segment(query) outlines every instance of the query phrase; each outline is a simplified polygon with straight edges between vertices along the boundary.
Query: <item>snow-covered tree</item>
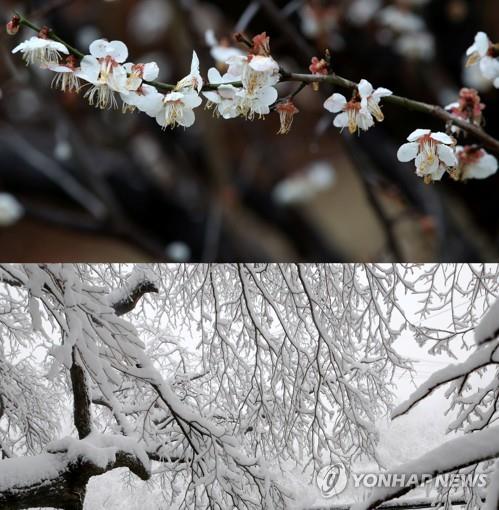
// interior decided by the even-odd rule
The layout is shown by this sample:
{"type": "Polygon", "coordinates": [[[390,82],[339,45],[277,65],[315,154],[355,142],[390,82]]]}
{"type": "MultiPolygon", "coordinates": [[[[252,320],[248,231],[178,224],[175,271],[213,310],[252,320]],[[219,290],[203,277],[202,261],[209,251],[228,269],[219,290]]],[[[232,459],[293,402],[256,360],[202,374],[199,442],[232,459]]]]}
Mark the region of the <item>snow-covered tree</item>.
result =
{"type": "MultiPolygon", "coordinates": [[[[0,372],[0,448],[0,507],[7,508],[49,507],[82,509],[89,478],[125,466],[140,479],[158,478],[171,508],[285,508],[299,504],[307,484],[322,466],[341,460],[348,465],[362,456],[377,460],[375,419],[392,409],[392,375],[411,368],[393,344],[409,332],[420,342],[432,342],[432,352],[451,351],[456,342],[466,343],[474,324],[498,293],[497,266],[307,265],[41,265],[0,265],[0,372]],[[450,327],[436,328],[423,324],[427,314],[449,309],[453,319],[450,327]],[[417,295],[422,304],[416,314],[406,312],[403,294],[417,295]],[[72,424],[65,423],[69,403],[72,409],[72,424]]],[[[444,466],[442,470],[453,470],[498,456],[499,449],[486,449],[478,434],[498,440],[492,424],[496,417],[491,395],[497,395],[497,386],[480,398],[457,400],[466,383],[461,373],[446,380],[455,379],[456,405],[463,405],[457,427],[477,427],[471,413],[481,413],[480,428],[469,437],[481,446],[467,463],[444,466]]],[[[479,338],[475,369],[498,340],[479,338]]]]}

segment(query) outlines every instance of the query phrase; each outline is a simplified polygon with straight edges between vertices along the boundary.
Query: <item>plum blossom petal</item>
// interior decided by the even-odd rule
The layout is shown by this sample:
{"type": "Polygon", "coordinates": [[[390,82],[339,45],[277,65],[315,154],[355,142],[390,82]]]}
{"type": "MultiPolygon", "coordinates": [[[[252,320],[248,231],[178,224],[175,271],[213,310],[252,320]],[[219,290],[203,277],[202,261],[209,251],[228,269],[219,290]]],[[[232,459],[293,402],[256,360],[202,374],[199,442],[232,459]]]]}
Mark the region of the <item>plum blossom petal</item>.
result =
{"type": "Polygon", "coordinates": [[[203,86],[203,80],[200,74],[199,67],[199,59],[195,51],[193,51],[190,73],[179,81],[174,89],[177,90],[188,89],[195,90],[199,93],[203,86]]]}
{"type": "Polygon", "coordinates": [[[415,159],[419,151],[419,147],[418,143],[413,142],[409,142],[404,144],[399,148],[397,153],[397,157],[400,162],[407,162],[415,159]]]}
{"type": "Polygon", "coordinates": [[[347,103],[346,98],[342,95],[338,93],[335,93],[327,99],[326,99],[323,105],[325,109],[333,113],[337,113],[342,111],[347,103]]]}
{"type": "Polygon", "coordinates": [[[359,92],[362,97],[366,97],[370,96],[373,92],[374,90],[372,84],[368,81],[364,79],[363,79],[358,83],[358,88],[359,92]]]}
{"type": "Polygon", "coordinates": [[[473,45],[468,48],[466,52],[466,56],[471,56],[477,53],[480,58],[486,55],[488,51],[490,42],[488,37],[486,33],[481,31],[476,34],[473,45]]]}
{"type": "Polygon", "coordinates": [[[431,138],[439,142],[444,144],[449,145],[453,143],[453,139],[449,136],[446,134],[442,132],[431,133],[431,138]]]}
{"type": "Polygon", "coordinates": [[[347,113],[346,112],[342,112],[335,117],[333,121],[333,125],[341,129],[348,127],[349,123],[349,117],[347,113]]]}
{"type": "Polygon", "coordinates": [[[443,163],[449,167],[453,167],[457,165],[457,158],[454,150],[450,147],[446,145],[439,144],[437,147],[437,153],[439,158],[443,163]]]}
{"type": "Polygon", "coordinates": [[[408,142],[413,142],[417,140],[421,137],[425,135],[429,135],[432,131],[428,129],[417,129],[411,133],[407,138],[408,142]]]}
{"type": "Polygon", "coordinates": [[[91,55],[97,58],[104,58],[108,56],[113,58],[117,63],[121,63],[125,62],[128,57],[128,49],[126,45],[121,41],[116,40],[112,41],[109,41],[105,39],[100,39],[94,41],[90,44],[89,49],[91,55]]]}

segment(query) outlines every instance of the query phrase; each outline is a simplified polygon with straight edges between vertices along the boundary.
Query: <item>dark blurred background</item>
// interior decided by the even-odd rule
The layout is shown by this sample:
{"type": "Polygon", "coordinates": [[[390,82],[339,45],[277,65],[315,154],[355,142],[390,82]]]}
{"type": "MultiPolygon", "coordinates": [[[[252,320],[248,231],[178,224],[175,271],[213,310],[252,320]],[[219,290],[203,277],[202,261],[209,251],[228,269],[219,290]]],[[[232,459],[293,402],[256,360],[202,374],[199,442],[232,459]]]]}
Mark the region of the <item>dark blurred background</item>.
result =
{"type": "MultiPolygon", "coordinates": [[[[332,126],[333,116],[322,108],[323,101],[334,89],[324,86],[316,93],[309,86],[295,98],[300,111],[288,136],[277,135],[278,115],[274,112],[263,121],[225,120],[212,117],[211,111],[198,108],[193,128],[162,131],[154,120],[141,113],[123,115],[120,111],[100,111],[87,105],[81,95],[63,94],[50,88],[52,73],[25,67],[20,57],[9,52],[16,44],[34,33],[24,29],[15,37],[0,35],[0,192],[11,192],[24,207],[24,216],[12,226],[0,228],[0,259],[4,261],[108,260],[239,261],[461,261],[498,260],[499,250],[499,175],[482,181],[459,183],[448,178],[429,186],[414,175],[414,165],[397,163],[396,150],[414,128],[445,129],[440,121],[385,104],[385,121],[361,136],[342,134],[332,126]]],[[[16,8],[39,25],[48,25],[69,42],[87,52],[90,41],[102,37],[126,41],[132,62],[156,60],[161,68],[160,80],[174,82],[188,73],[192,48],[199,53],[203,77],[214,63],[204,32],[211,28],[219,40],[229,40],[236,29],[251,36],[265,30],[271,37],[273,56],[288,70],[306,72],[311,57],[330,49],[334,71],[357,82],[362,78],[411,98],[444,105],[455,100],[463,85],[477,87],[485,104],[486,131],[499,137],[499,91],[484,82],[476,68],[463,69],[463,56],[478,30],[485,30],[493,41],[499,40],[499,2],[495,0],[369,0],[214,2],[195,0],[81,0],[15,1],[0,0],[3,22],[7,22],[16,8]]],[[[284,96],[295,88],[283,83],[279,88],[284,96]]]]}

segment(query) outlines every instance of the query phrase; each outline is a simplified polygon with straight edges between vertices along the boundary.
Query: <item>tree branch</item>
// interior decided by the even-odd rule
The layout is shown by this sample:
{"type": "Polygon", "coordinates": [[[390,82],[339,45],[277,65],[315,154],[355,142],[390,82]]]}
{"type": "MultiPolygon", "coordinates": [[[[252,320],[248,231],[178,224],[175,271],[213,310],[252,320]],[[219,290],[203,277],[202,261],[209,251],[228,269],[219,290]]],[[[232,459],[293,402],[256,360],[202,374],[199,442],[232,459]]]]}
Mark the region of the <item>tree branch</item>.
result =
{"type": "Polygon", "coordinates": [[[125,314],[134,309],[140,299],[147,293],[157,293],[160,291],[153,282],[147,280],[143,280],[134,285],[134,286],[126,292],[128,293],[116,301],[110,304],[114,308],[116,315],[120,316],[125,314]]]}
{"type": "Polygon", "coordinates": [[[74,423],[78,433],[79,439],[83,439],[90,434],[92,430],[91,415],[91,401],[85,371],[76,360],[75,353],[76,348],[73,348],[73,353],[72,357],[73,361],[70,371],[70,376],[72,385],[73,397],[73,411],[74,423]]]}
{"type": "Polygon", "coordinates": [[[86,486],[90,477],[100,475],[117,468],[127,467],[133,473],[143,480],[150,479],[149,467],[144,465],[140,459],[129,451],[118,450],[114,456],[110,456],[107,463],[95,462],[83,453],[75,457],[69,455],[63,451],[0,461],[0,507],[5,510],[15,510],[36,507],[49,507],[68,510],[82,509],[86,490],[86,486]]]}
{"type": "Polygon", "coordinates": [[[392,416],[393,419],[405,414],[417,404],[438,388],[443,385],[454,380],[467,376],[473,372],[491,364],[499,363],[499,339],[495,342],[486,344],[475,352],[464,362],[457,364],[452,364],[434,373],[422,384],[413,392],[407,400],[394,409],[392,416]]]}
{"type": "MultiPolygon", "coordinates": [[[[429,115],[448,123],[454,124],[473,136],[487,147],[499,153],[499,141],[477,126],[456,117],[438,105],[434,105],[414,100],[402,96],[392,95],[383,98],[384,102],[396,105],[400,107],[429,115]]],[[[274,22],[278,20],[280,29],[302,56],[308,58],[312,56],[313,50],[308,44],[302,43],[302,39],[296,31],[280,14],[279,10],[271,0],[257,0],[274,22]]],[[[310,84],[323,82],[349,89],[357,88],[357,83],[335,74],[325,75],[290,73],[282,69],[280,82],[298,82],[310,84]]],[[[70,52],[79,58],[83,58],[83,53],[68,44],[50,30],[49,35],[52,39],[65,45],[70,52]]],[[[28,27],[35,31],[39,32],[41,29],[19,14],[15,13],[20,19],[20,24],[28,27]]],[[[176,85],[155,81],[145,82],[160,88],[171,91],[176,85]]],[[[218,88],[218,85],[206,84],[202,90],[212,90],[218,88]]],[[[241,86],[240,82],[233,82],[232,85],[241,86]]]]}
{"type": "Polygon", "coordinates": [[[353,506],[350,510],[371,510],[385,502],[399,497],[437,476],[471,466],[483,461],[499,458],[499,427],[497,426],[450,440],[415,460],[402,465],[393,471],[394,473],[408,475],[409,482],[402,486],[375,489],[366,501],[353,506]]]}

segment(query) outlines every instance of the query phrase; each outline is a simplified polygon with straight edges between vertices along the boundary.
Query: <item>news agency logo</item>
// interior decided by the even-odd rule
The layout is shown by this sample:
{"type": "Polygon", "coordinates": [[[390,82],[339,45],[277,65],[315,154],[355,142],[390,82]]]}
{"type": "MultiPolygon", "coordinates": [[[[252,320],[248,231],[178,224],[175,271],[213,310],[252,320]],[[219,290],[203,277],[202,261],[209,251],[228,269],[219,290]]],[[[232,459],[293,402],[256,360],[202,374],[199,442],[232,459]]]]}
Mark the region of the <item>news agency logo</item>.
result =
{"type": "Polygon", "coordinates": [[[341,493],[346,488],[348,481],[347,472],[345,466],[340,462],[333,465],[328,465],[321,468],[317,474],[317,480],[316,478],[317,485],[320,490],[321,494],[324,498],[331,498],[341,493]]]}
{"type": "MultiPolygon", "coordinates": [[[[475,487],[482,488],[487,487],[488,479],[486,473],[473,473],[469,474],[455,473],[440,474],[436,476],[430,473],[403,473],[399,472],[357,473],[352,472],[352,487],[356,488],[363,487],[367,489],[380,488],[390,488],[415,487],[429,484],[438,489],[443,488],[475,487]]],[[[324,466],[317,474],[316,482],[323,498],[331,498],[344,491],[348,483],[347,471],[343,463],[339,462],[335,464],[324,466]]]]}

